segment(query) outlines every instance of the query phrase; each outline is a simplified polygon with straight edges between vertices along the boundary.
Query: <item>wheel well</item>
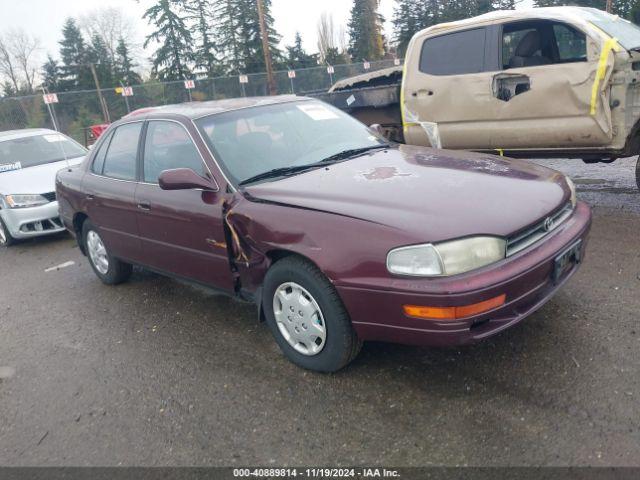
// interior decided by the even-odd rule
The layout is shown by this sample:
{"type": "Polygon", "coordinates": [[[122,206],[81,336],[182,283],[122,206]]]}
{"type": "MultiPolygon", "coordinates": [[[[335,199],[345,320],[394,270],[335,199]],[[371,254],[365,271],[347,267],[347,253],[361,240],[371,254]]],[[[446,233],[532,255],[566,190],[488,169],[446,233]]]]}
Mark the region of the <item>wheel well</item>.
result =
{"type": "MultiPolygon", "coordinates": [[[[267,269],[264,274],[265,276],[269,268],[277,262],[289,257],[299,257],[311,263],[319,269],[318,265],[311,259],[301,254],[289,250],[279,249],[275,249],[265,253],[265,255],[269,260],[267,269]]],[[[261,285],[258,288],[255,295],[255,301],[258,307],[259,317],[259,321],[262,322],[267,321],[262,307],[262,298],[263,292],[264,278],[263,276],[261,285]]]]}
{"type": "Polygon", "coordinates": [[[83,213],[77,213],[74,217],[73,221],[73,225],[74,231],[76,235],[76,240],[80,249],[85,256],[86,254],[82,240],[82,230],[84,222],[88,219],[87,215],[83,213]]]}

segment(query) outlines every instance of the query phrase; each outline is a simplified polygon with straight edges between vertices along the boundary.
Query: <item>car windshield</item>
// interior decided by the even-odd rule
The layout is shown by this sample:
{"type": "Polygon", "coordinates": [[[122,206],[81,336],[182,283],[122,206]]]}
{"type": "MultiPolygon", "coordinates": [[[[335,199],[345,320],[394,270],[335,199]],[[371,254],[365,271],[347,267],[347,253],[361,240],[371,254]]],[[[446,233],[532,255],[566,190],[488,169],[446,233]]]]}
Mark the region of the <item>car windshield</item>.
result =
{"type": "Polygon", "coordinates": [[[328,105],[314,101],[295,102],[249,108],[210,116],[200,119],[196,123],[225,172],[236,185],[268,172],[289,169],[293,170],[320,163],[326,160],[345,160],[349,153],[382,147],[387,144],[363,124],[346,114],[328,105]]]}
{"type": "Polygon", "coordinates": [[[581,12],[583,17],[594,25],[599,28],[610,36],[616,38],[620,45],[629,50],[640,47],[640,27],[618,16],[609,14],[598,10],[590,9],[591,10],[581,12]]]}
{"type": "Polygon", "coordinates": [[[0,141],[0,173],[12,170],[23,169],[40,165],[57,162],[67,159],[80,157],[86,155],[87,151],[82,146],[61,134],[54,133],[16,138],[10,140],[0,141]]]}

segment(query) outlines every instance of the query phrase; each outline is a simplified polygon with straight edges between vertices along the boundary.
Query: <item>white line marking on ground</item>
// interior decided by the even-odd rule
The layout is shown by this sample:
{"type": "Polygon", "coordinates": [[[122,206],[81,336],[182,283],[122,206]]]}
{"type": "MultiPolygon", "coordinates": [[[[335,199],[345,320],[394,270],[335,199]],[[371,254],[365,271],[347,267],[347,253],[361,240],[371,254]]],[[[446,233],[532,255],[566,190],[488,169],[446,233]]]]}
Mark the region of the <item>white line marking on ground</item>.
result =
{"type": "Polygon", "coordinates": [[[56,271],[75,265],[75,262],[73,261],[68,261],[70,262],[66,262],[57,266],[45,269],[45,273],[56,271]]]}

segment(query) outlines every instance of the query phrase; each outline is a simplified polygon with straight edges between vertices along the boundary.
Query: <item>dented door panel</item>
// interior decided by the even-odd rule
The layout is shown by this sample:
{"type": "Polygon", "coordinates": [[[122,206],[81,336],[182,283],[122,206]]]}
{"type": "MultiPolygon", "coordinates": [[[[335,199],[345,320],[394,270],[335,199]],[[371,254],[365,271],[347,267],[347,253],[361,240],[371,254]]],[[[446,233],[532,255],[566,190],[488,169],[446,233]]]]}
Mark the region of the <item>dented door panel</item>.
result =
{"type": "MultiPolygon", "coordinates": [[[[494,121],[489,120],[484,127],[492,130],[491,148],[507,149],[527,148],[590,147],[607,145],[612,140],[612,131],[610,109],[606,100],[600,102],[595,115],[591,115],[591,97],[597,69],[597,62],[579,62],[581,63],[560,64],[511,69],[494,77],[494,85],[502,80],[507,73],[515,84],[514,95],[507,101],[497,98],[494,121]]],[[[496,97],[505,92],[495,91],[496,97]]]]}

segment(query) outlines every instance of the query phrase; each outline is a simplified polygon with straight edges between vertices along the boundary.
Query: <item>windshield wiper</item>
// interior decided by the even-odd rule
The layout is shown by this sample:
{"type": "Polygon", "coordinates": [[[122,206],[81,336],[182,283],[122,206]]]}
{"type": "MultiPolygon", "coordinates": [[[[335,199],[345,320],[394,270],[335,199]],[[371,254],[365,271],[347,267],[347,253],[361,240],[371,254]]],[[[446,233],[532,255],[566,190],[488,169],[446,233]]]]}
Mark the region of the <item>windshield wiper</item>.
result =
{"type": "Polygon", "coordinates": [[[254,176],[239,183],[240,186],[243,186],[265,180],[286,177],[324,166],[327,164],[336,162],[357,156],[374,150],[390,148],[390,144],[381,144],[379,145],[366,147],[362,148],[345,150],[322,160],[316,163],[303,165],[277,168],[254,176]]]}
{"type": "Polygon", "coordinates": [[[355,149],[345,150],[336,154],[326,158],[318,163],[322,164],[330,163],[355,157],[366,153],[370,151],[381,149],[387,149],[392,145],[384,143],[386,144],[383,144],[355,149]]]}
{"type": "Polygon", "coordinates": [[[306,165],[286,167],[277,168],[254,176],[239,183],[240,186],[248,185],[249,184],[264,180],[290,176],[291,175],[319,167],[319,164],[309,164],[311,165],[306,165]]]}

